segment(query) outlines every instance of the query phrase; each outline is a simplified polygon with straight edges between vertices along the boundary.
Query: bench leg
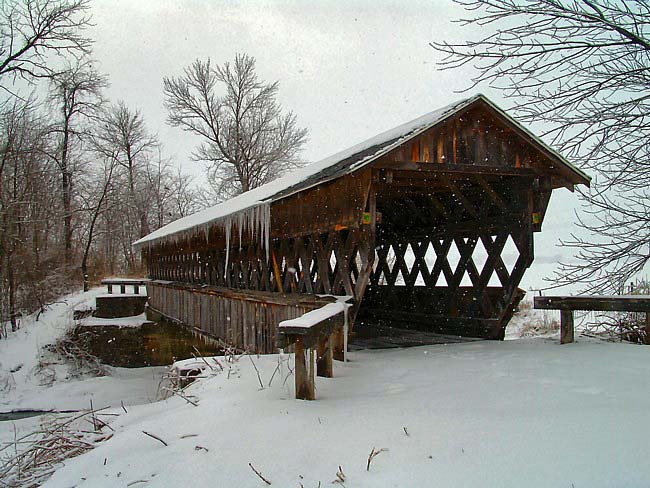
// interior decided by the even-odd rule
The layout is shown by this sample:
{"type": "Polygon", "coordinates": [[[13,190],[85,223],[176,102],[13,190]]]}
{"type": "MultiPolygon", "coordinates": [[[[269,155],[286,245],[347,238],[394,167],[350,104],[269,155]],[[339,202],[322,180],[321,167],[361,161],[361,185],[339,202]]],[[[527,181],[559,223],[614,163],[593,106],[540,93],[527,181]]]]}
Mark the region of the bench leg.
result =
{"type": "Polygon", "coordinates": [[[560,344],[574,343],[574,319],[572,310],[561,310],[560,339],[560,344]]]}
{"type": "MultiPolygon", "coordinates": [[[[314,400],[314,386],[311,380],[313,368],[313,360],[308,372],[305,355],[305,351],[303,347],[302,341],[299,337],[295,344],[295,399],[314,400]]],[[[313,358],[313,351],[310,355],[310,358],[313,358]]]]}
{"type": "Polygon", "coordinates": [[[332,339],[332,335],[326,337],[319,342],[317,352],[317,375],[321,377],[326,377],[330,378],[333,377],[333,358],[332,339]]]}
{"type": "Polygon", "coordinates": [[[345,343],[344,332],[340,327],[331,335],[332,342],[333,354],[333,358],[339,361],[345,361],[345,343]]]}

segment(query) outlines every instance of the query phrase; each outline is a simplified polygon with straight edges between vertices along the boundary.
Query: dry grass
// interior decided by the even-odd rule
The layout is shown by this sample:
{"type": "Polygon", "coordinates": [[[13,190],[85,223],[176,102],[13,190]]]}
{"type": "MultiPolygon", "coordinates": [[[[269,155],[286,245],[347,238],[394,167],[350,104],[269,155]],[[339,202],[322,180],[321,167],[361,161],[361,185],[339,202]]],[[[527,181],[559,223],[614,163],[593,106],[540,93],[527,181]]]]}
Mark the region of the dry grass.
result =
{"type": "Polygon", "coordinates": [[[40,486],[51,476],[64,460],[80,455],[92,449],[99,443],[112,437],[112,430],[108,424],[100,418],[102,410],[95,410],[91,409],[78,413],[45,417],[38,429],[21,437],[14,436],[14,440],[0,447],[0,486],[10,488],[30,488],[40,486]]]}
{"type": "Polygon", "coordinates": [[[560,323],[549,314],[544,311],[544,313],[537,315],[532,315],[529,320],[523,326],[520,331],[520,337],[529,337],[549,335],[553,334],[559,331],[560,323]]]}

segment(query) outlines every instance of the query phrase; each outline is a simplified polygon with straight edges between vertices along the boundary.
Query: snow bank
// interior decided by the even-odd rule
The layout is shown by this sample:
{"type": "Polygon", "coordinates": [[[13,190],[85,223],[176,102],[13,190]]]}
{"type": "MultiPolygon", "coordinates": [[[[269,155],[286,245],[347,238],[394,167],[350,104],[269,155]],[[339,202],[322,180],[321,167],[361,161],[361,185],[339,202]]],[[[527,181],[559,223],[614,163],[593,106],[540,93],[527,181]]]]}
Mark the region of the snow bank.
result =
{"type": "MultiPolygon", "coordinates": [[[[82,319],[77,322],[77,326],[90,327],[102,327],[111,326],[123,328],[135,328],[140,327],[143,325],[153,323],[147,319],[145,313],[143,313],[135,316],[112,318],[89,317],[82,319]]],[[[124,296],[122,295],[110,295],[113,296],[124,296]]]]}

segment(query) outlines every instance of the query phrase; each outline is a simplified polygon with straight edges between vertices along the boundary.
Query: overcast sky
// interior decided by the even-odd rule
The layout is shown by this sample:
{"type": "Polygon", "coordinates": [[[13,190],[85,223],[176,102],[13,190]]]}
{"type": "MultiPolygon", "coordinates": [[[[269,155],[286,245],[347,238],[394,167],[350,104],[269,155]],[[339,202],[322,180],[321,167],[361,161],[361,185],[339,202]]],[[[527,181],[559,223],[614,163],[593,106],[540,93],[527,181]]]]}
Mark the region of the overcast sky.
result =
{"type": "MultiPolygon", "coordinates": [[[[299,124],[309,129],[309,140],[302,157],[308,161],[316,161],[383,131],[476,92],[457,93],[468,86],[472,71],[442,72],[435,64],[441,57],[428,45],[433,39],[461,40],[471,33],[451,21],[464,13],[448,0],[412,1],[310,1],[276,2],[202,0],[95,0],[92,4],[93,27],[89,33],[95,40],[94,54],[99,70],[109,76],[110,84],[107,94],[112,101],[123,100],[128,105],[141,111],[151,131],[157,133],[167,154],[187,172],[200,176],[202,165],[190,160],[190,153],[199,142],[195,137],[167,125],[162,92],[162,77],[181,74],[184,68],[197,58],[210,58],[214,64],[232,60],[236,53],[246,53],[257,59],[257,72],[264,81],[280,81],[279,98],[283,108],[296,112],[299,124]]],[[[549,274],[560,255],[567,257],[567,251],[556,247],[557,239],[569,237],[576,200],[567,190],[556,190],[541,234],[536,235],[536,261],[522,283],[525,288],[546,286],[541,277],[549,274]]],[[[504,107],[509,106],[496,92],[481,88],[482,92],[504,107]]]]}

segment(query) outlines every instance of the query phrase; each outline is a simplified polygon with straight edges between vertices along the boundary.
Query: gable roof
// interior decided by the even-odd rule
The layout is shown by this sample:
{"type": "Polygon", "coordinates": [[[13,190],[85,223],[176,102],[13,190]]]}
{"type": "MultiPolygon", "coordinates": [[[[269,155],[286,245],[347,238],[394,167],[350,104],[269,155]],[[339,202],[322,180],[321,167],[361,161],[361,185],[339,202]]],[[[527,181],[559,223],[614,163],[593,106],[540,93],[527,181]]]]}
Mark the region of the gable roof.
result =
{"type": "Polygon", "coordinates": [[[472,97],[456,102],[375,136],[318,162],[312,163],[285,176],[216,205],[175,221],[155,231],[133,243],[134,248],[140,248],[158,241],[173,240],[218,222],[229,221],[235,214],[254,211],[256,207],[267,206],[273,202],[358,170],[374,161],[402,144],[452,117],[476,103],[485,103],[545,155],[556,162],[564,174],[572,175],[576,183],[589,184],[590,178],[583,172],[571,164],[562,156],[483,95],[479,94],[472,97]]]}

